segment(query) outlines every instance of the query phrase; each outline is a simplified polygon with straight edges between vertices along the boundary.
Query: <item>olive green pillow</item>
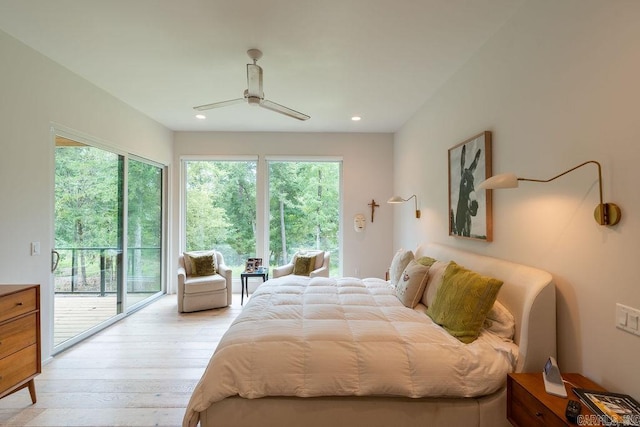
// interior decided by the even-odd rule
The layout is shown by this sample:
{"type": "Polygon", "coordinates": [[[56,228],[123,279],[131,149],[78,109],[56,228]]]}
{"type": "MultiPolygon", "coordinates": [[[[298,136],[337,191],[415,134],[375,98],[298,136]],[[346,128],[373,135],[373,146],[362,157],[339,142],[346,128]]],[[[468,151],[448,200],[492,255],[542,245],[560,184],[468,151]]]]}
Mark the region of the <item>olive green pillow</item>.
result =
{"type": "Polygon", "coordinates": [[[314,269],[315,265],[316,256],[296,256],[294,263],[294,268],[293,273],[294,275],[309,276],[314,269]]]}
{"type": "Polygon", "coordinates": [[[191,269],[191,276],[208,276],[216,274],[215,253],[211,252],[210,253],[196,254],[185,254],[188,259],[190,263],[191,269]]]}
{"type": "Polygon", "coordinates": [[[433,304],[428,307],[427,314],[438,324],[463,343],[470,343],[477,339],[487,314],[492,307],[503,282],[497,279],[481,275],[458,265],[454,262],[450,262],[444,273],[442,284],[438,290],[433,304]]]}
{"type": "Polygon", "coordinates": [[[428,267],[431,267],[437,260],[431,257],[425,256],[423,256],[416,259],[414,260],[418,263],[428,267]]]}

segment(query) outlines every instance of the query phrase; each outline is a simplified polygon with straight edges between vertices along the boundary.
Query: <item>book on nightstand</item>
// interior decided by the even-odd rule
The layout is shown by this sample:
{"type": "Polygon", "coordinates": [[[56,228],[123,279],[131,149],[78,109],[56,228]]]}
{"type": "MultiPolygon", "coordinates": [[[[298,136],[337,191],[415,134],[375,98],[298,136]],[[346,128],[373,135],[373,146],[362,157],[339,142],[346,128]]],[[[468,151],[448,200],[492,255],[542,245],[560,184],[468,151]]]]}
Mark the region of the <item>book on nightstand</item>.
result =
{"type": "Polygon", "coordinates": [[[640,404],[629,395],[616,393],[574,388],[573,391],[588,408],[599,417],[601,422],[607,426],[640,426],[640,404]]]}

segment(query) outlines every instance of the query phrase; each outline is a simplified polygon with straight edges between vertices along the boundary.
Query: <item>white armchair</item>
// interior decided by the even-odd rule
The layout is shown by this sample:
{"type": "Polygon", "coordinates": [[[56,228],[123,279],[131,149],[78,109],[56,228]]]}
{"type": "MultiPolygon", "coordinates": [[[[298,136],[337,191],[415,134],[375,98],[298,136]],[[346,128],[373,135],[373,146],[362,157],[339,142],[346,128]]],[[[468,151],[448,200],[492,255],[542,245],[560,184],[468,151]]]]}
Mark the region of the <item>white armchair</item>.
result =
{"type": "Polygon", "coordinates": [[[278,267],[274,267],[272,273],[273,278],[281,277],[287,275],[293,274],[295,267],[297,257],[302,256],[315,256],[315,262],[309,275],[309,277],[329,277],[330,252],[326,251],[304,251],[302,252],[298,252],[294,255],[289,263],[278,267]]]}
{"type": "Polygon", "coordinates": [[[177,294],[178,302],[178,312],[190,312],[225,307],[231,304],[232,300],[232,271],[224,263],[223,255],[217,251],[195,251],[186,253],[188,256],[186,260],[184,254],[179,256],[178,281],[178,290],[177,294]],[[209,275],[199,275],[194,271],[193,260],[203,257],[212,256],[215,269],[215,274],[209,275]]]}

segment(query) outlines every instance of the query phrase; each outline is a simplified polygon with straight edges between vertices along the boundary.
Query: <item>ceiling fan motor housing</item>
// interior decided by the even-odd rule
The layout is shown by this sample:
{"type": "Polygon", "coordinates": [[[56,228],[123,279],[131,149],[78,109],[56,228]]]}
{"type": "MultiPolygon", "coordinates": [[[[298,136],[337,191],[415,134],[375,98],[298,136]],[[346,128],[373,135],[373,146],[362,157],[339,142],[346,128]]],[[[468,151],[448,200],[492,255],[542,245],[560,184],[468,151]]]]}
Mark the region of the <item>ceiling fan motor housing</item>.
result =
{"type": "Polygon", "coordinates": [[[263,54],[262,53],[259,49],[249,49],[247,52],[248,56],[253,60],[256,61],[262,58],[263,54]]]}

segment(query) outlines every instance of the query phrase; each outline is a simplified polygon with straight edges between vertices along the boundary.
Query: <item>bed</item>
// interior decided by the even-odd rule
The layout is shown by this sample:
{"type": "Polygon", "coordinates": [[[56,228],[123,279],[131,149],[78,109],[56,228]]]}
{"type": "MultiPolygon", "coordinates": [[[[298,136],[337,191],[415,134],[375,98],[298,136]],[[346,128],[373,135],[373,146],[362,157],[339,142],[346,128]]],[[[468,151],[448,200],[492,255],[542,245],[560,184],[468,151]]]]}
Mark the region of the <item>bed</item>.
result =
{"type": "Polygon", "coordinates": [[[485,331],[471,344],[461,343],[429,319],[421,303],[411,310],[399,303],[388,283],[380,279],[330,278],[304,278],[297,276],[273,279],[261,285],[222,339],[190,400],[183,422],[184,426],[275,426],[365,425],[370,426],[506,426],[506,372],[539,372],[548,356],[556,354],[555,288],[550,274],[538,269],[437,244],[431,244],[416,251],[415,257],[428,256],[441,261],[452,261],[480,274],[497,278],[503,282],[496,300],[512,314],[515,327],[512,341],[498,338],[485,331]],[[491,349],[498,355],[486,363],[486,357],[491,349]]]}

